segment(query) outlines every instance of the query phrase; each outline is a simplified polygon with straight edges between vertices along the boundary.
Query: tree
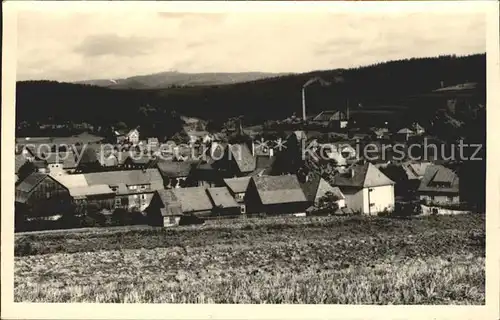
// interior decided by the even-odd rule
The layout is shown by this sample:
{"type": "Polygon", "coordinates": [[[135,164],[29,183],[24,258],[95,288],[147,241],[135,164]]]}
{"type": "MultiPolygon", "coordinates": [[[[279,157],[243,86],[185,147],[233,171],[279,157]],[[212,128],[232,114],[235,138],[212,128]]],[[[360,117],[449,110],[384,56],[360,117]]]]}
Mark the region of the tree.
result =
{"type": "Polygon", "coordinates": [[[339,207],[337,201],[339,200],[337,196],[332,193],[333,192],[327,191],[325,195],[319,198],[316,207],[318,211],[329,212],[327,213],[331,214],[335,213],[338,209],[339,207]]]}
{"type": "Polygon", "coordinates": [[[211,133],[214,133],[222,131],[224,124],[224,123],[220,118],[216,118],[216,119],[209,120],[206,126],[206,130],[211,133]]]}

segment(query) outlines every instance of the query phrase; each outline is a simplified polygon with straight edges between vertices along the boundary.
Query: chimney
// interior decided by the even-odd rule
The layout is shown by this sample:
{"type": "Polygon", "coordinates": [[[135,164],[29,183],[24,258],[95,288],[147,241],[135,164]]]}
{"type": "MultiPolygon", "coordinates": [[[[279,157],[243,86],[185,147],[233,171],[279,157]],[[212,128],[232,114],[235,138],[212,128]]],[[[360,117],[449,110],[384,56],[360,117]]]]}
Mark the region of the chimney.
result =
{"type": "Polygon", "coordinates": [[[349,168],[351,178],[354,178],[355,172],[354,173],[354,169],[351,168],[350,170],[349,168]]]}
{"type": "Polygon", "coordinates": [[[442,89],[444,86],[444,81],[440,81],[442,82],[440,84],[442,89]]]}
{"type": "Polygon", "coordinates": [[[240,117],[238,120],[238,124],[236,129],[237,133],[237,135],[241,135],[243,134],[242,121],[240,117]]]}

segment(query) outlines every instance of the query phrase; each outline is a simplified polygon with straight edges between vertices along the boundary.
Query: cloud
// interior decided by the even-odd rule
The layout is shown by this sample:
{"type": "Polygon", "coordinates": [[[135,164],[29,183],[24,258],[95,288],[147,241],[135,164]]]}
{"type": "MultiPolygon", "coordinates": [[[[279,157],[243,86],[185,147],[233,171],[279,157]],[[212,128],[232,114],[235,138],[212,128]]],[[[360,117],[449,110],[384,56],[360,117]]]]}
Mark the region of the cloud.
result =
{"type": "Polygon", "coordinates": [[[353,67],[396,59],[447,54],[468,54],[486,51],[486,19],[483,15],[462,13],[376,14],[370,13],[342,14],[331,12],[278,13],[274,12],[239,12],[217,13],[173,12],[138,12],[133,15],[126,15],[122,12],[96,12],[91,14],[39,12],[22,12],[18,21],[18,80],[41,79],[68,81],[105,78],[119,78],[161,72],[173,69],[183,72],[304,72],[315,70],[353,67]]]}
{"type": "Polygon", "coordinates": [[[157,39],[144,37],[132,36],[125,37],[112,34],[101,34],[99,35],[92,35],[85,38],[74,50],[74,52],[82,54],[87,57],[92,57],[106,55],[111,55],[129,57],[144,55],[153,50],[156,44],[157,39]]]}

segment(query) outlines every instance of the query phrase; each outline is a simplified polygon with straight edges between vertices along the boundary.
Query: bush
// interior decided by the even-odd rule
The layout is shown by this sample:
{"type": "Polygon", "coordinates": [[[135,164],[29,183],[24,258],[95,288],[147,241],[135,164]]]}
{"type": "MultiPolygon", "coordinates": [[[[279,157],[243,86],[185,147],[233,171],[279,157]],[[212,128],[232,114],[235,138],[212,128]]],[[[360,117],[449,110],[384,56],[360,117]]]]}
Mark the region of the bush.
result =
{"type": "Polygon", "coordinates": [[[115,226],[122,226],[127,225],[127,224],[129,221],[129,217],[128,213],[125,209],[119,208],[118,208],[113,211],[113,212],[111,220],[112,220],[112,224],[115,226]]]}

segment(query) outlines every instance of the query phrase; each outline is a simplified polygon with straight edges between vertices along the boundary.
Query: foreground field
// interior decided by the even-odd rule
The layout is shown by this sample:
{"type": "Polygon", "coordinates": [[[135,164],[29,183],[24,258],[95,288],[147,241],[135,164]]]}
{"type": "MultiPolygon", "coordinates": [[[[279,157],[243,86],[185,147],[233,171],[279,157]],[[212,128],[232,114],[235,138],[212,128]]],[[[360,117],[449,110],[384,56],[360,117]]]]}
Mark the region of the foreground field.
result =
{"type": "Polygon", "coordinates": [[[98,230],[78,233],[23,235],[16,237],[15,301],[72,302],[110,302],[303,303],[426,304],[484,304],[484,216],[463,216],[433,217],[411,220],[399,220],[375,218],[286,218],[213,222],[206,225],[165,230],[98,230]]]}

